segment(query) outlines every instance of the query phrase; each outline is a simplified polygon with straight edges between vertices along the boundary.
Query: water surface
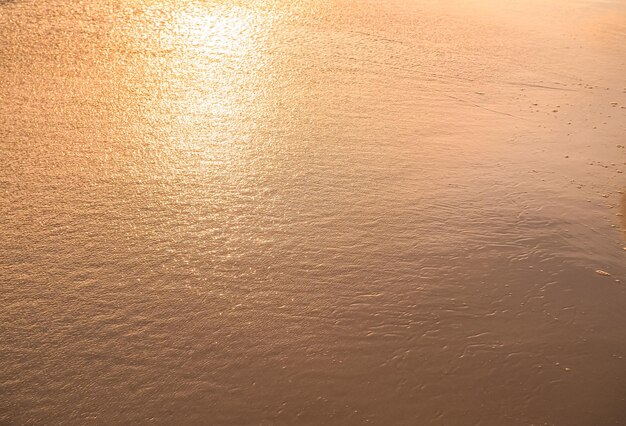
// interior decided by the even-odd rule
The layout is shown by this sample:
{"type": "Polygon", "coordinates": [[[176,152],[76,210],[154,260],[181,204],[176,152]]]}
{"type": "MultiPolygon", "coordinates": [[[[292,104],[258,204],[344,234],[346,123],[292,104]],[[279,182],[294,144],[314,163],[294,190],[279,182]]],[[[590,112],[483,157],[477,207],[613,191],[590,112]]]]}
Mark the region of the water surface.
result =
{"type": "Polygon", "coordinates": [[[142,0],[83,2],[17,0],[0,2],[0,420],[8,424],[158,423],[251,424],[553,424],[562,425],[621,424],[626,416],[626,232],[623,191],[626,187],[626,9],[622,1],[416,1],[157,1],[142,0]]]}

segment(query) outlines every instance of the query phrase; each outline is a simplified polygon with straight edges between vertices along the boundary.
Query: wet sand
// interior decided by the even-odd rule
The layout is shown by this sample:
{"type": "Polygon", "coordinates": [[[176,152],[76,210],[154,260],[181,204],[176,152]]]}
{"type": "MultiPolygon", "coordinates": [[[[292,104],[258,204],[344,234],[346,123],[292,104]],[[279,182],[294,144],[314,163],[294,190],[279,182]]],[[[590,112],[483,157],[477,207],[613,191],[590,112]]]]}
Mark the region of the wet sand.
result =
{"type": "Polygon", "coordinates": [[[0,424],[349,424],[620,425],[626,417],[626,166],[626,7],[621,1],[367,1],[131,1],[77,2],[0,1],[0,412],[0,424]]]}

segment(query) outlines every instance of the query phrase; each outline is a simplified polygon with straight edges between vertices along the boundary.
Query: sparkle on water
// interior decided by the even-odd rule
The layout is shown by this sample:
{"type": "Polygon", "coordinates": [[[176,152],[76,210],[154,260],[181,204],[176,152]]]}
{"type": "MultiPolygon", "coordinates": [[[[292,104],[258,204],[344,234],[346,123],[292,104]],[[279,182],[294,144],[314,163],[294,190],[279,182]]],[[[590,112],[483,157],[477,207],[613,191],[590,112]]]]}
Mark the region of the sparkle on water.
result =
{"type": "Polygon", "coordinates": [[[0,424],[150,423],[191,424],[621,424],[626,416],[626,218],[626,139],[626,10],[622,1],[452,0],[215,1],[115,0],[81,2],[12,0],[0,4],[0,424]]]}

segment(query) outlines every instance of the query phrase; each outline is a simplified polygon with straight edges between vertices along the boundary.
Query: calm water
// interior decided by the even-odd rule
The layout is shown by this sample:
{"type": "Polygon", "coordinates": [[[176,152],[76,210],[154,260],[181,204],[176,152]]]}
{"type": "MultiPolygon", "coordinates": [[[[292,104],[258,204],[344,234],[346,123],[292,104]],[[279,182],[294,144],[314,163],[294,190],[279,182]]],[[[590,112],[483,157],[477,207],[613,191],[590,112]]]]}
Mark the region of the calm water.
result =
{"type": "Polygon", "coordinates": [[[3,0],[0,9],[0,424],[282,424],[619,425],[626,419],[626,12],[624,1],[454,0],[200,1],[110,0],[100,2],[3,0]]]}

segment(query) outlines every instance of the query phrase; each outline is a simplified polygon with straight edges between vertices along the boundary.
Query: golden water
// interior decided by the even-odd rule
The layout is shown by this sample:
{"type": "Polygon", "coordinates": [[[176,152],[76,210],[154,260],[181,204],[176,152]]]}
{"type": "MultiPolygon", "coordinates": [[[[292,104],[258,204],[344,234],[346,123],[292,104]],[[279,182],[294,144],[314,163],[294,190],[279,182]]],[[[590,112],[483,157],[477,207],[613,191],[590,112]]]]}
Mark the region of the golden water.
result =
{"type": "Polygon", "coordinates": [[[131,0],[65,1],[4,0],[0,8],[0,424],[68,424],[153,423],[186,424],[556,424],[561,425],[622,424],[626,416],[626,256],[623,227],[626,148],[626,8],[621,1],[456,0],[198,1],[131,0]]]}

